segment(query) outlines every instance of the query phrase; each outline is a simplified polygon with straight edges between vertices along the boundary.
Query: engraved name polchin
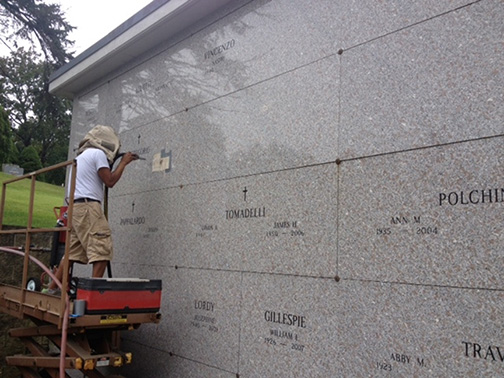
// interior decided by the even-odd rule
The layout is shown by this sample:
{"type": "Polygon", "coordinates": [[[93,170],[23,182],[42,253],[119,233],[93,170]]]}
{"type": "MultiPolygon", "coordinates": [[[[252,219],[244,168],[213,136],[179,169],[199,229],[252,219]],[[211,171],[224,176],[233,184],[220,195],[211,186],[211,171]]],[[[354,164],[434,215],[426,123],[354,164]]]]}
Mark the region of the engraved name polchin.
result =
{"type": "Polygon", "coordinates": [[[448,205],[452,206],[461,205],[473,205],[491,203],[504,203],[504,188],[495,188],[493,189],[485,189],[463,190],[439,193],[439,206],[444,206],[448,205]]]}

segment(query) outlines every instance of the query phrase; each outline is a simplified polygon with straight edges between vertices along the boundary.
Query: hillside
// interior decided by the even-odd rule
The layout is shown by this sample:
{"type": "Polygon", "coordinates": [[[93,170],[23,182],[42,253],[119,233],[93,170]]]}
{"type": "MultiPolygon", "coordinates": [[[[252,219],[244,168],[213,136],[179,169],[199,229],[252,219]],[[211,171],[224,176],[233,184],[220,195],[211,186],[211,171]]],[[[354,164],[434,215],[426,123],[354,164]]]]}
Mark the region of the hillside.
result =
{"type": "MultiPolygon", "coordinates": [[[[53,227],[56,223],[56,217],[53,209],[63,205],[64,201],[65,189],[62,187],[36,181],[36,185],[33,215],[33,227],[53,227]]],[[[3,224],[11,226],[26,226],[28,218],[28,210],[30,195],[30,191],[31,179],[25,179],[20,181],[9,184],[7,188],[3,224]]],[[[15,178],[13,176],[0,172],[0,183],[15,178]]]]}

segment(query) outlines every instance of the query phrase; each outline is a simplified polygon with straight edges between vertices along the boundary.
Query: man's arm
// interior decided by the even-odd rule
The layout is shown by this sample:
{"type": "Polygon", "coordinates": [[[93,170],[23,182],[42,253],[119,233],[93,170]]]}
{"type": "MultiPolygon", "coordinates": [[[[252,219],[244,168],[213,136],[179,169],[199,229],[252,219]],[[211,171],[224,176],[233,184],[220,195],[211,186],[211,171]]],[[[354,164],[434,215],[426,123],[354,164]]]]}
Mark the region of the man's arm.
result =
{"type": "Polygon", "coordinates": [[[138,159],[138,155],[134,154],[130,152],[128,152],[123,155],[116,169],[112,171],[108,168],[105,167],[98,170],[98,174],[101,179],[107,187],[111,188],[118,182],[121,177],[126,166],[132,161],[138,159]]]}

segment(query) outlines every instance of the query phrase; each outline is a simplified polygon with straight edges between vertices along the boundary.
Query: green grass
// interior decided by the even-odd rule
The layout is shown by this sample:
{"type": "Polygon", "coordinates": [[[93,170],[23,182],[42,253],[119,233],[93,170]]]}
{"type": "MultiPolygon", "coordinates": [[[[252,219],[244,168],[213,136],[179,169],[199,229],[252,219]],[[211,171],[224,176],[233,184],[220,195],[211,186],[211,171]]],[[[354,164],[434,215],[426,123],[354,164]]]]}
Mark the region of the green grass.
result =
{"type": "MultiPolygon", "coordinates": [[[[53,208],[62,206],[64,202],[65,190],[63,187],[52,185],[37,181],[35,187],[35,191],[33,215],[32,227],[37,228],[41,228],[54,227],[57,220],[53,208]]],[[[31,179],[24,179],[7,185],[6,197],[3,221],[3,225],[27,227],[28,219],[31,179]]],[[[16,177],[0,172],[0,183],[16,177]]]]}

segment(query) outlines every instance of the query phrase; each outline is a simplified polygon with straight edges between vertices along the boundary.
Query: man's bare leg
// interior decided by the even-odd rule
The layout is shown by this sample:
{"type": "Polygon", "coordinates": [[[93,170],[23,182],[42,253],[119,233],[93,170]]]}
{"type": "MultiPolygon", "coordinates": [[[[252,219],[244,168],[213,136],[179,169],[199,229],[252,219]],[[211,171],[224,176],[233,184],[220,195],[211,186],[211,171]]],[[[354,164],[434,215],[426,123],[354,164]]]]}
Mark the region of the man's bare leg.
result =
{"type": "MultiPolygon", "coordinates": [[[[55,274],[56,277],[62,284],[63,280],[63,275],[64,263],[63,258],[60,262],[60,265],[59,265],[55,274]]],[[[57,289],[58,287],[55,281],[53,279],[50,283],[48,288],[51,289],[57,289]]],[[[69,266],[69,272],[71,272],[73,267],[74,261],[70,261],[69,266]]]]}
{"type": "Polygon", "coordinates": [[[95,278],[102,278],[104,274],[108,264],[108,261],[96,261],[98,262],[93,262],[93,270],[92,277],[95,278]]]}

